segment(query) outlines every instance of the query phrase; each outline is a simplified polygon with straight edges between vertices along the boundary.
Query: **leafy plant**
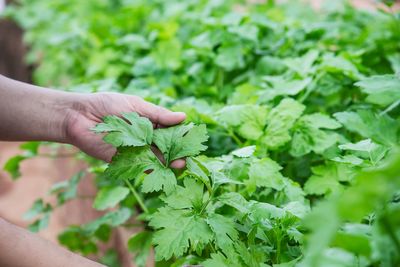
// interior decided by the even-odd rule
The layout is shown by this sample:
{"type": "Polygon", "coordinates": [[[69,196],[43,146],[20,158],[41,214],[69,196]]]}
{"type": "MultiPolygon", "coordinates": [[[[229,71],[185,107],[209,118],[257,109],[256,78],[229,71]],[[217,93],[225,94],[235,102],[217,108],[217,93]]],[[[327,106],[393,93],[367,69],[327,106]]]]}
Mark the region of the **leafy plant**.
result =
{"type": "MultiPolygon", "coordinates": [[[[115,91],[142,96],[147,100],[187,114],[186,124],[155,130],[147,119],[131,113],[108,117],[92,130],[106,134],[104,140],[117,148],[118,152],[109,166],[80,153],[75,156],[90,165],[69,180],[54,186],[50,191],[57,196],[57,204],[36,201],[27,217],[35,219],[31,230],[43,229],[52,211],[77,196],[76,185],[90,173],[96,175],[95,183],[99,190],[93,201],[94,208],[104,211],[104,215],[88,224],[71,226],[59,235],[60,242],[72,250],[85,254],[99,254],[98,243],[107,242],[114,228],[140,226],[142,230],[131,237],[127,245],[138,266],[144,266],[154,246],[156,266],[179,266],[190,264],[209,266],[396,266],[400,264],[399,182],[398,148],[400,140],[400,15],[392,9],[370,12],[356,9],[345,1],[328,1],[318,12],[296,1],[281,5],[272,1],[252,3],[241,1],[152,1],[62,0],[58,1],[24,0],[6,12],[26,30],[25,40],[31,47],[27,61],[36,64],[35,79],[38,84],[82,92],[115,91]],[[186,168],[180,171],[169,168],[171,161],[186,157],[186,168]]],[[[16,179],[19,175],[18,162],[43,154],[38,152],[38,143],[24,145],[25,153],[9,160],[5,167],[16,179]]],[[[115,255],[110,251],[103,257],[105,262],[115,265],[115,255]]]]}

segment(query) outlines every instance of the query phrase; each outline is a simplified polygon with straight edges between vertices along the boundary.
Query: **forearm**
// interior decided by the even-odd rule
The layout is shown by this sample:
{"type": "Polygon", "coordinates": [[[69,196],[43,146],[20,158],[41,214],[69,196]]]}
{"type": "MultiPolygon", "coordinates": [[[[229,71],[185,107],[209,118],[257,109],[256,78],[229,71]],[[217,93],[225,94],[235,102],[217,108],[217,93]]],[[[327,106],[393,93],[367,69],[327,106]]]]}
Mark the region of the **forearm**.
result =
{"type": "Polygon", "coordinates": [[[73,101],[74,94],[43,88],[12,80],[0,75],[0,140],[13,141],[31,141],[35,140],[46,141],[67,142],[65,128],[65,116],[73,101]]]}
{"type": "Polygon", "coordinates": [[[47,267],[68,267],[72,266],[93,267],[100,267],[105,265],[94,262],[78,255],[74,254],[43,239],[38,236],[23,229],[13,225],[0,218],[0,266],[5,267],[30,267],[34,266],[47,267]]]}

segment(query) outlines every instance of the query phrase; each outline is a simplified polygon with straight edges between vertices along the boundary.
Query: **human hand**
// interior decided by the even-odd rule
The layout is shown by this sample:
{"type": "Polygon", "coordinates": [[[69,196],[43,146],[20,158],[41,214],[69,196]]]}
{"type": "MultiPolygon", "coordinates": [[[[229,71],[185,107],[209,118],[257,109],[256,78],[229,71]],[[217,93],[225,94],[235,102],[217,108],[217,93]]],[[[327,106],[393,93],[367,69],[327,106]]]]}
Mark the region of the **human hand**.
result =
{"type": "MultiPolygon", "coordinates": [[[[140,97],[115,93],[97,93],[93,94],[80,94],[73,98],[71,106],[66,113],[65,122],[66,142],[74,145],[89,155],[103,160],[109,162],[116,151],[114,147],[106,143],[102,140],[102,136],[91,131],[94,126],[102,121],[105,116],[112,115],[120,115],[125,112],[136,112],[141,116],[146,117],[152,121],[155,128],[176,125],[183,121],[186,117],[184,113],[180,112],[173,112],[161,107],[145,101],[140,97]]],[[[171,167],[176,168],[183,168],[185,165],[185,161],[181,159],[171,163],[171,167]]],[[[161,158],[161,153],[154,152],[161,158]]]]}

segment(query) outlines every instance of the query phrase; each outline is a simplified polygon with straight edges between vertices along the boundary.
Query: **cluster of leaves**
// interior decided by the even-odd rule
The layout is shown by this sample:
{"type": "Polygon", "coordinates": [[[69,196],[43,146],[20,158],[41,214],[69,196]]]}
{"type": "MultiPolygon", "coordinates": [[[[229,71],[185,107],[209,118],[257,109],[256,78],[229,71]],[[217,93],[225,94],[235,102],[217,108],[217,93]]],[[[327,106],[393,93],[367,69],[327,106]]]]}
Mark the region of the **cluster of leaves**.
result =
{"type": "MultiPolygon", "coordinates": [[[[187,264],[201,264],[205,266],[396,266],[400,264],[399,162],[397,148],[400,142],[400,14],[381,10],[370,12],[355,9],[344,1],[329,1],[319,12],[295,1],[280,5],[272,1],[250,3],[246,1],[108,0],[66,1],[22,0],[21,5],[10,8],[7,13],[27,29],[26,40],[31,46],[29,61],[38,64],[35,74],[36,83],[86,92],[115,91],[139,95],[150,101],[187,114],[187,124],[164,129],[154,129],[148,120],[133,113],[107,118],[93,130],[106,133],[104,140],[117,148],[118,152],[109,166],[81,155],[90,165],[84,173],[54,187],[52,192],[58,196],[58,206],[76,196],[76,186],[86,173],[95,174],[99,191],[94,200],[94,208],[106,211],[105,215],[88,224],[70,227],[60,235],[60,242],[73,250],[84,254],[97,253],[98,243],[107,241],[115,227],[131,227],[134,214],[144,229],[130,239],[128,245],[138,265],[143,267],[153,245],[158,266],[179,266],[187,264]],[[169,168],[171,161],[186,156],[187,166],[183,172],[169,168]],[[155,154],[162,154],[162,161],[155,154]]],[[[38,230],[44,228],[53,207],[39,200],[29,214],[29,218],[40,216],[31,229],[38,230]]],[[[19,161],[37,155],[37,147],[27,144],[26,154],[13,158],[5,168],[17,177],[19,161]]]]}

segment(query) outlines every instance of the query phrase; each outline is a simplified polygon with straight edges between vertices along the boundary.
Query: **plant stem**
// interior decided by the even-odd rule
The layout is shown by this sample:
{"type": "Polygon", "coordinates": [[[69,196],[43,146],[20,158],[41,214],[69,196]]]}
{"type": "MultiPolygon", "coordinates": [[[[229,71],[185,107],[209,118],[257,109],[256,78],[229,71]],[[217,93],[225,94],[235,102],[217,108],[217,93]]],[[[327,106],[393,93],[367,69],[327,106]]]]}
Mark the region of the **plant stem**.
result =
{"type": "Polygon", "coordinates": [[[394,244],[396,248],[398,253],[400,253],[400,242],[396,235],[395,231],[393,229],[391,224],[387,218],[386,215],[383,215],[382,219],[381,217],[381,221],[384,227],[382,228],[385,229],[394,244]]]}
{"type": "Polygon", "coordinates": [[[241,147],[243,146],[243,142],[239,139],[233,131],[229,130],[229,136],[231,136],[237,144],[241,147]]]}
{"type": "Polygon", "coordinates": [[[123,180],[125,181],[125,182],[128,186],[138,203],[141,208],[145,213],[149,213],[149,212],[143,201],[140,196],[129,181],[128,179],[123,180]]]}

